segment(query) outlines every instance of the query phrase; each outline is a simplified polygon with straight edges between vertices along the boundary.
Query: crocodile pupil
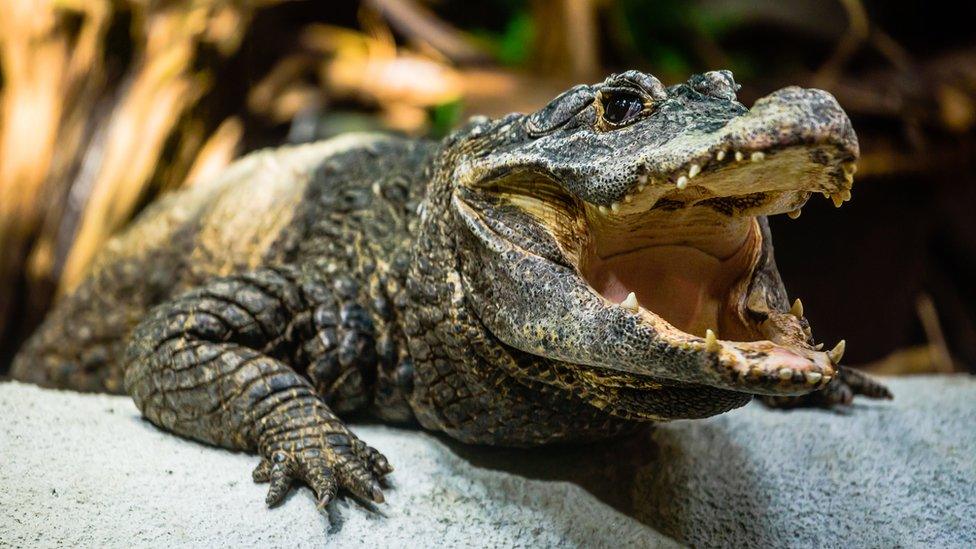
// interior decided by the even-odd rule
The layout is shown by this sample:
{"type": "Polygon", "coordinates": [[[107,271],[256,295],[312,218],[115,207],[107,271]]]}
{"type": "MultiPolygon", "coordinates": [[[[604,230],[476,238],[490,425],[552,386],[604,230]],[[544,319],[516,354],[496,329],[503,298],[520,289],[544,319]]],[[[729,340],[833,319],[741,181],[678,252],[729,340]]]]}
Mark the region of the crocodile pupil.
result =
{"type": "Polygon", "coordinates": [[[613,96],[606,104],[604,116],[607,121],[613,124],[621,124],[629,121],[638,115],[643,110],[643,104],[641,100],[638,96],[627,93],[620,93],[613,96]]]}

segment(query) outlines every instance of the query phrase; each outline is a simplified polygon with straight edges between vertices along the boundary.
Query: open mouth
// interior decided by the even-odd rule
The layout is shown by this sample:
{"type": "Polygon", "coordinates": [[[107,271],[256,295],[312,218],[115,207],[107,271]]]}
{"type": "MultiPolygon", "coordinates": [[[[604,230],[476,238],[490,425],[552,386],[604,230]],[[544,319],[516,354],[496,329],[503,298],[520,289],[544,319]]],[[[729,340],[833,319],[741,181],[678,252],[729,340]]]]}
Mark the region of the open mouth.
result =
{"type": "Polygon", "coordinates": [[[848,153],[832,146],[799,146],[776,150],[754,151],[732,151],[722,148],[710,151],[680,169],[664,174],[643,174],[624,198],[608,207],[583,203],[588,235],[586,248],[578,253],[580,274],[606,300],[639,311],[646,310],[666,321],[673,329],[703,338],[710,331],[720,338],[742,341],[768,339],[801,346],[807,341],[790,341],[764,322],[770,312],[748,308],[750,285],[763,258],[764,236],[757,217],[786,213],[795,219],[812,192],[822,193],[839,206],[850,197],[855,167],[848,153]]]}
{"type": "Polygon", "coordinates": [[[723,219],[706,209],[694,206],[672,213],[652,212],[644,216],[631,216],[615,220],[594,216],[591,226],[592,241],[580,265],[581,274],[590,286],[607,300],[638,312],[642,309],[661,317],[677,330],[704,338],[709,330],[728,339],[753,340],[762,336],[748,319],[742,316],[748,283],[762,250],[762,237],[755,218],[723,219]]]}
{"type": "MultiPolygon", "coordinates": [[[[652,329],[673,348],[704,355],[725,378],[720,386],[745,388],[756,393],[785,394],[804,392],[830,382],[843,352],[843,342],[827,353],[814,344],[799,301],[788,310],[770,303],[761,281],[771,248],[759,217],[785,213],[795,218],[811,194],[821,193],[839,206],[850,197],[856,152],[832,143],[735,150],[721,143],[692,156],[677,169],[657,170],[650,166],[643,168],[620,199],[608,205],[596,205],[569,194],[552,178],[536,174],[504,177],[483,188],[497,200],[531,216],[557,243],[563,257],[608,309],[616,307],[652,329]]],[[[618,369],[640,374],[639,369],[622,365],[618,369]]]]}

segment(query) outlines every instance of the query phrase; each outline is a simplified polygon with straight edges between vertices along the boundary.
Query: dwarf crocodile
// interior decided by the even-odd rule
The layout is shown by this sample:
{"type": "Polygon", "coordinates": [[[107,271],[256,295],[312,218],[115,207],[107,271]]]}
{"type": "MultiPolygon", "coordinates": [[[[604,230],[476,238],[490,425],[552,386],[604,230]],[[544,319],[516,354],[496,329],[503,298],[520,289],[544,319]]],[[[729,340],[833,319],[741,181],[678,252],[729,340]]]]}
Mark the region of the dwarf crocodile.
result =
{"type": "Polygon", "coordinates": [[[253,479],[270,482],[267,504],[279,503],[294,481],[307,483],[324,506],[342,489],[368,501],[383,502],[381,478],[393,469],[385,457],[352,434],[339,417],[358,411],[392,422],[413,422],[470,443],[518,446],[602,439],[630,432],[648,423],[720,414],[758,397],[780,406],[846,404],[856,394],[889,399],[887,388],[840,364],[844,343],[825,351],[814,338],[799,301],[790,304],[774,260],[767,215],[786,213],[795,218],[812,194],[823,194],[839,206],[849,199],[859,148],[851,123],[831,94],[790,86],[758,100],[750,110],[738,101],[731,72],[713,70],[668,88],[652,75],[630,70],[597,84],[572,87],[535,113],[473,119],[440,142],[385,135],[355,135],[248,155],[215,180],[168,195],[147,208],[133,224],[108,243],[79,287],[61,300],[14,360],[13,377],[49,386],[128,393],[149,422],[181,436],[261,455],[253,479]]]}

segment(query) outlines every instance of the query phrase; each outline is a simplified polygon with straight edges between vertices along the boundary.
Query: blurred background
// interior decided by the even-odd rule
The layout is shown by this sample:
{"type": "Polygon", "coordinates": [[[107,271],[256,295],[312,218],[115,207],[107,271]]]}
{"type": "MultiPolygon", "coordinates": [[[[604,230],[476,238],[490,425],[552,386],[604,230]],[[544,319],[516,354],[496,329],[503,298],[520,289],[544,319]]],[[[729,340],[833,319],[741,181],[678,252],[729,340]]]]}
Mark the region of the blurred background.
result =
{"type": "Polygon", "coordinates": [[[746,104],[784,85],[797,84],[831,90],[852,117],[863,149],[852,202],[835,211],[830,201],[815,196],[796,222],[780,215],[772,220],[779,267],[792,297],[801,296],[818,340],[848,339],[847,361],[885,373],[976,371],[976,30],[976,6],[932,0],[696,0],[359,0],[338,1],[214,0],[0,0],[0,376],[20,343],[40,321],[53,300],[76,285],[99,247],[156,196],[209,178],[235,158],[258,148],[325,138],[348,131],[378,130],[438,138],[469,115],[532,111],[572,83],[601,81],[610,72],[636,68],[656,74],[666,85],[685,80],[691,73],[729,67],[743,87],[739,98],[746,104]]]}

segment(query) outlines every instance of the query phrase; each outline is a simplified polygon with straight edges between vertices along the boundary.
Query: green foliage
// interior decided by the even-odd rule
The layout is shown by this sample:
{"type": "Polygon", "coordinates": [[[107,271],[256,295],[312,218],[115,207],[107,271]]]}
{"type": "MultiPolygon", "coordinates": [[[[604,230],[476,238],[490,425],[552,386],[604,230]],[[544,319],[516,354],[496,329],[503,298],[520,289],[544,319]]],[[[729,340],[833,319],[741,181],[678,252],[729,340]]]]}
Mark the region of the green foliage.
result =
{"type": "Polygon", "coordinates": [[[519,66],[524,64],[529,57],[531,48],[535,38],[535,21],[528,12],[523,11],[516,14],[507,24],[505,30],[498,38],[496,44],[496,57],[500,63],[510,66],[519,66]]]}
{"type": "Polygon", "coordinates": [[[536,34],[536,22],[528,10],[521,9],[513,12],[501,32],[482,29],[470,29],[471,35],[488,50],[492,52],[496,60],[504,66],[515,67],[523,66],[530,58],[536,34]]]}
{"type": "Polygon", "coordinates": [[[463,112],[464,108],[463,100],[459,99],[452,101],[442,103],[430,109],[429,115],[431,123],[429,132],[429,136],[433,138],[440,138],[446,136],[449,132],[455,128],[463,112]]]}
{"type": "Polygon", "coordinates": [[[728,12],[718,13],[694,3],[680,0],[658,0],[651,2],[640,0],[619,0],[615,5],[613,16],[622,35],[616,37],[617,41],[655,72],[671,78],[683,78],[690,73],[704,68],[696,49],[696,40],[708,40],[717,42],[739,23],[738,17],[730,16],[728,12]]]}
{"type": "Polygon", "coordinates": [[[689,52],[689,41],[687,37],[689,27],[691,6],[686,2],[678,0],[661,0],[651,3],[638,0],[621,0],[616,4],[618,21],[625,35],[621,37],[634,52],[651,66],[653,70],[675,74],[687,73],[693,64],[689,52]]]}
{"type": "Polygon", "coordinates": [[[720,39],[727,33],[738,25],[740,21],[738,17],[731,15],[727,12],[718,12],[714,10],[697,8],[689,11],[690,19],[699,32],[716,40],[720,39]]]}

